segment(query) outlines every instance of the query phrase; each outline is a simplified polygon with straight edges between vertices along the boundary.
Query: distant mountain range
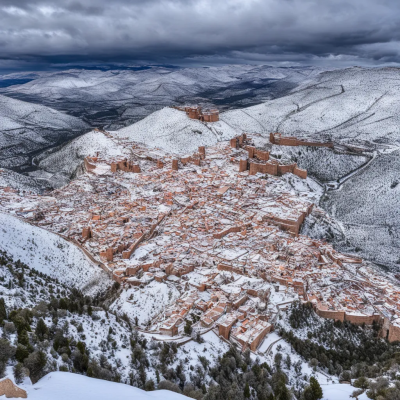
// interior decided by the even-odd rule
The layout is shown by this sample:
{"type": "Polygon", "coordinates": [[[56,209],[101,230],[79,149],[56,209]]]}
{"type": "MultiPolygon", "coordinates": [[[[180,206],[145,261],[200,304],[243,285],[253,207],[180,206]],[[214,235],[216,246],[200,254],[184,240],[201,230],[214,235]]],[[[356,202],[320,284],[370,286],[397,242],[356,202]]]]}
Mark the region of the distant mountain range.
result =
{"type": "Polygon", "coordinates": [[[243,107],[259,103],[268,99],[279,97],[288,92],[299,84],[321,72],[319,68],[308,67],[294,68],[278,68],[267,66],[238,65],[232,66],[197,68],[179,68],[168,66],[149,66],[118,70],[112,69],[72,69],[64,71],[31,73],[24,74],[19,73],[0,76],[0,92],[11,97],[49,106],[84,119],[94,127],[102,127],[117,129],[130,124],[165,106],[176,104],[194,103],[213,104],[222,109],[243,107]],[[29,80],[25,84],[22,80],[29,80]],[[15,85],[9,86],[14,81],[15,85]]]}

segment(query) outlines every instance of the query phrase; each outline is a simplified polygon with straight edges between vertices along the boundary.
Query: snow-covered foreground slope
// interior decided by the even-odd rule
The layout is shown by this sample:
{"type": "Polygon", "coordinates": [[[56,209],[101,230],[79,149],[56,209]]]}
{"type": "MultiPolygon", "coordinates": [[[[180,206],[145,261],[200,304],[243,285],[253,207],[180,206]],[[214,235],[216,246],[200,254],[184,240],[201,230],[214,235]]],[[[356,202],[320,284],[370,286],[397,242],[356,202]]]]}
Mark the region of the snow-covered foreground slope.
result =
{"type": "Polygon", "coordinates": [[[116,137],[125,138],[137,142],[145,144],[151,147],[158,147],[168,152],[182,155],[196,153],[199,146],[210,146],[215,144],[220,141],[229,139],[236,136],[239,132],[231,127],[225,122],[221,121],[207,124],[196,120],[189,119],[185,112],[167,107],[154,113],[142,120],[134,124],[113,133],[116,137]]]}
{"type": "Polygon", "coordinates": [[[14,257],[15,260],[19,259],[38,271],[58,280],[63,283],[82,290],[88,294],[94,294],[100,290],[105,289],[110,283],[108,276],[101,268],[92,264],[83,253],[74,245],[54,234],[42,229],[23,222],[17,218],[6,214],[0,213],[0,249],[5,250],[14,257]]]}
{"type": "Polygon", "coordinates": [[[319,73],[322,69],[310,67],[279,68],[262,65],[230,65],[217,67],[189,68],[147,67],[132,70],[81,70],[77,69],[53,72],[42,72],[35,75],[18,73],[0,77],[5,80],[27,78],[32,80],[27,83],[12,86],[2,89],[3,94],[47,105],[62,110],[67,110],[73,115],[84,117],[91,122],[93,126],[100,126],[112,123],[114,128],[108,126],[109,129],[117,129],[130,124],[171,103],[211,102],[220,107],[244,106],[257,103],[283,94],[305,80],[319,73]]]}
{"type": "Polygon", "coordinates": [[[0,95],[0,167],[18,167],[29,164],[31,155],[45,148],[59,144],[81,133],[88,128],[88,125],[79,119],[65,114],[45,106],[25,102],[0,95]]]}
{"type": "Polygon", "coordinates": [[[44,377],[34,385],[24,387],[27,391],[29,399],[36,400],[108,400],[112,399],[125,400],[172,400],[187,399],[187,397],[174,392],[164,390],[149,392],[123,384],[112,382],[91,378],[81,375],[64,372],[52,372],[44,377]]]}

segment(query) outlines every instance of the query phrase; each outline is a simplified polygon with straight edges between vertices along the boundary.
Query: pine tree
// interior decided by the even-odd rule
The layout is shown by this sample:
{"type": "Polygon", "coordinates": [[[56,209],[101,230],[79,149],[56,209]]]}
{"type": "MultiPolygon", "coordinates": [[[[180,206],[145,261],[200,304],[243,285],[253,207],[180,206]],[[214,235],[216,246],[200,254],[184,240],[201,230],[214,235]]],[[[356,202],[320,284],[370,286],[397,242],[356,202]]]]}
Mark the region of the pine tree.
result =
{"type": "Polygon", "coordinates": [[[47,335],[49,330],[44,321],[42,318],[40,318],[37,324],[35,331],[36,334],[40,340],[43,340],[44,336],[47,335]]]}
{"type": "Polygon", "coordinates": [[[247,381],[244,389],[244,397],[246,398],[250,398],[250,390],[248,382],[247,381]]]}
{"type": "Polygon", "coordinates": [[[28,334],[26,330],[22,330],[22,331],[18,333],[18,343],[19,343],[27,347],[31,346],[30,345],[29,338],[28,334]]]}
{"type": "Polygon", "coordinates": [[[0,300],[0,325],[3,324],[4,320],[8,319],[7,318],[7,310],[6,312],[5,302],[3,297],[1,297],[0,300]]]}
{"type": "Polygon", "coordinates": [[[312,391],[313,396],[313,400],[318,400],[322,399],[323,395],[323,392],[321,387],[319,383],[316,378],[312,377],[310,379],[310,387],[312,391]]]}
{"type": "Polygon", "coordinates": [[[18,384],[22,383],[23,380],[25,376],[24,369],[23,365],[21,363],[17,363],[13,368],[13,370],[15,381],[18,384]]]}

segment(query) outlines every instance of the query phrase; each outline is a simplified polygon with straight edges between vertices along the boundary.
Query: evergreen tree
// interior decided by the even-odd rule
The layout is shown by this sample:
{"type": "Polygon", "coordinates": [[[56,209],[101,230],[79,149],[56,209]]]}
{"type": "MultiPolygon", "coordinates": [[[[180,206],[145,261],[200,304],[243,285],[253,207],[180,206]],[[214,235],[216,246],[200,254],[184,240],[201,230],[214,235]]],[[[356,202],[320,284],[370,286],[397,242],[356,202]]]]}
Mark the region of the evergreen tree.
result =
{"type": "Polygon", "coordinates": [[[36,334],[40,340],[43,340],[44,336],[47,335],[49,330],[44,321],[42,318],[40,318],[37,324],[35,331],[36,334]]]}
{"type": "Polygon", "coordinates": [[[250,399],[250,390],[248,382],[247,381],[244,389],[244,397],[248,399],[249,397],[250,399]]]}
{"type": "Polygon", "coordinates": [[[2,296],[0,299],[0,325],[2,325],[5,319],[6,320],[7,318],[7,313],[4,299],[2,296]]]}
{"type": "Polygon", "coordinates": [[[18,362],[22,363],[29,355],[29,351],[27,347],[19,343],[18,344],[16,350],[15,357],[18,362]]]}
{"type": "Polygon", "coordinates": [[[29,338],[28,334],[26,330],[22,330],[22,331],[18,333],[18,343],[23,345],[28,348],[30,345],[29,338]]]}
{"type": "Polygon", "coordinates": [[[319,383],[316,378],[312,377],[310,379],[310,386],[312,393],[313,397],[312,400],[318,400],[322,399],[323,395],[323,392],[319,383]]]}
{"type": "Polygon", "coordinates": [[[25,376],[24,369],[23,365],[21,363],[17,363],[13,368],[13,370],[15,381],[18,384],[22,383],[23,380],[25,376]]]}

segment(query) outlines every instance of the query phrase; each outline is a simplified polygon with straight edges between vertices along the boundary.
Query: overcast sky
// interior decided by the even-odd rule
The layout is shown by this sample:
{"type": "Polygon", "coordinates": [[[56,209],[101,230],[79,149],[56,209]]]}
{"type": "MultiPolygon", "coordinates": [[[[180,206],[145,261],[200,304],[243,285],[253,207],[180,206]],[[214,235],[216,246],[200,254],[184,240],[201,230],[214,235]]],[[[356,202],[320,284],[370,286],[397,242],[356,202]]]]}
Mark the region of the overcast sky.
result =
{"type": "Polygon", "coordinates": [[[0,69],[23,69],[46,68],[71,64],[94,64],[98,63],[203,65],[219,63],[261,63],[277,65],[321,65],[326,66],[371,65],[395,65],[400,63],[400,0],[177,0],[0,0],[0,69]]]}

